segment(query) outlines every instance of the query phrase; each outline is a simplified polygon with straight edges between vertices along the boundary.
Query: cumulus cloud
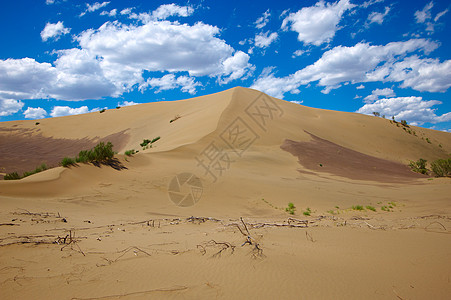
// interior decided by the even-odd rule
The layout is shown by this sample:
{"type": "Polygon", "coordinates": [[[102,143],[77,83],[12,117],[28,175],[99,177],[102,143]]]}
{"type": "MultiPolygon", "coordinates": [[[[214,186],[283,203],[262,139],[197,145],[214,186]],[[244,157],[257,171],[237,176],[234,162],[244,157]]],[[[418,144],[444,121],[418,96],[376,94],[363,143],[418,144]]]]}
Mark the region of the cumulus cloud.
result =
{"type": "Polygon", "coordinates": [[[260,29],[266,26],[269,21],[270,14],[269,9],[265,12],[264,12],[262,16],[256,20],[255,24],[257,29],[260,29]]]}
{"type": "Polygon", "coordinates": [[[179,6],[175,4],[165,4],[160,6],[154,11],[150,13],[138,13],[140,14],[133,13],[129,13],[129,17],[133,19],[138,19],[144,23],[148,23],[153,21],[164,20],[172,16],[187,17],[193,14],[194,10],[191,6],[179,6]]]}
{"type": "Polygon", "coordinates": [[[371,103],[379,99],[379,97],[383,96],[384,97],[394,97],[395,95],[394,91],[392,89],[388,88],[383,88],[385,89],[377,89],[372,91],[372,94],[364,98],[365,103],[371,103]]]}
{"type": "Polygon", "coordinates": [[[58,117],[65,116],[82,114],[89,113],[90,111],[87,106],[84,106],[76,108],[72,108],[68,106],[55,106],[52,110],[50,114],[53,117],[58,117]]]}
{"type": "Polygon", "coordinates": [[[24,103],[18,100],[6,99],[0,99],[0,117],[4,116],[8,116],[16,113],[21,110],[24,105],[24,103]]]}
{"type": "Polygon", "coordinates": [[[385,17],[387,16],[391,9],[390,7],[385,7],[385,11],[383,13],[377,12],[372,12],[368,17],[368,21],[367,19],[368,24],[375,23],[379,24],[379,25],[383,23],[385,17]]]}
{"type": "Polygon", "coordinates": [[[40,34],[42,39],[44,42],[50,39],[58,40],[61,36],[69,33],[71,29],[69,28],[64,27],[64,26],[63,22],[59,21],[59,22],[52,24],[54,23],[47,23],[43,30],[42,30],[40,34]]]}
{"type": "Polygon", "coordinates": [[[44,118],[47,114],[47,113],[44,108],[39,107],[35,108],[31,107],[28,107],[26,111],[23,113],[26,119],[40,119],[44,118]]]}
{"type": "Polygon", "coordinates": [[[363,89],[366,87],[362,84],[356,87],[356,89],[360,90],[358,89],[363,89]]]}
{"type": "Polygon", "coordinates": [[[136,103],[132,101],[123,101],[121,104],[119,101],[117,106],[119,107],[123,107],[137,105],[141,103],[136,103]]]}
{"type": "Polygon", "coordinates": [[[196,82],[194,78],[186,76],[181,76],[177,77],[173,74],[167,74],[160,78],[151,78],[147,80],[145,84],[141,85],[140,89],[144,91],[147,87],[156,88],[158,93],[164,90],[168,90],[177,88],[181,88],[182,92],[187,92],[194,95],[196,91],[196,87],[201,86],[200,82],[196,82]]]}
{"type": "Polygon", "coordinates": [[[282,29],[290,29],[298,33],[298,40],[307,45],[312,44],[318,46],[325,43],[329,43],[335,35],[335,32],[340,29],[338,25],[344,13],[348,10],[352,9],[355,5],[351,4],[349,0],[340,0],[339,2],[331,3],[326,3],[322,1],[317,2],[315,6],[305,7],[295,13],[291,13],[283,20],[282,29]]]}
{"type": "Polygon", "coordinates": [[[89,12],[93,12],[102,8],[108,5],[111,2],[107,1],[109,2],[105,2],[99,3],[101,2],[96,2],[93,4],[86,3],[86,10],[79,15],[80,17],[85,15],[85,14],[89,12]]]}
{"type": "Polygon", "coordinates": [[[276,32],[269,34],[269,30],[268,32],[257,34],[255,38],[255,46],[262,48],[266,48],[267,47],[273,42],[277,39],[278,35],[276,32]]]}
{"type": "Polygon", "coordinates": [[[111,17],[113,17],[117,15],[117,9],[112,9],[112,10],[108,12],[109,11],[103,11],[99,14],[102,15],[107,15],[111,17]]]}
{"type": "Polygon", "coordinates": [[[381,99],[371,104],[366,104],[356,112],[370,115],[374,112],[378,112],[382,115],[393,116],[399,120],[406,120],[413,125],[421,125],[425,123],[438,123],[451,121],[451,112],[446,113],[441,115],[437,115],[433,107],[442,103],[436,100],[425,100],[421,97],[415,97],[402,97],[381,99]]]}
{"type": "Polygon", "coordinates": [[[279,96],[286,92],[294,92],[301,85],[306,85],[312,82],[318,82],[318,86],[324,86],[325,93],[346,83],[373,82],[377,81],[388,82],[401,82],[401,87],[414,89],[419,91],[444,92],[451,86],[451,79],[450,74],[451,60],[441,62],[435,59],[421,58],[415,55],[407,57],[410,53],[421,53],[428,54],[439,46],[435,43],[424,39],[414,39],[403,42],[394,42],[383,45],[371,45],[367,43],[359,43],[351,47],[338,46],[326,52],[313,64],[283,78],[277,78],[271,73],[259,77],[253,84],[253,88],[279,96]],[[273,85],[269,81],[277,82],[277,85],[273,85]]]}
{"type": "MultiPolygon", "coordinates": [[[[241,78],[246,78],[255,68],[249,61],[249,55],[241,51],[237,51],[217,36],[221,33],[218,27],[205,24],[201,22],[191,25],[164,20],[140,24],[126,25],[117,21],[107,22],[97,29],[90,29],[82,32],[76,38],[79,47],[65,50],[54,51],[58,57],[53,63],[42,63],[30,58],[0,60],[0,100],[15,100],[49,98],[68,100],[98,99],[109,96],[117,97],[123,93],[143,86],[146,82],[144,74],[148,72],[175,73],[177,84],[172,86],[181,87],[183,91],[192,93],[199,84],[193,77],[206,76],[217,79],[222,84],[241,78]],[[186,73],[190,76],[179,76],[178,72],[186,73]]],[[[178,8],[171,10],[175,6],[165,6],[165,9],[157,9],[155,15],[163,17],[176,12],[178,8]]],[[[191,11],[185,9],[186,15],[191,11]]]]}

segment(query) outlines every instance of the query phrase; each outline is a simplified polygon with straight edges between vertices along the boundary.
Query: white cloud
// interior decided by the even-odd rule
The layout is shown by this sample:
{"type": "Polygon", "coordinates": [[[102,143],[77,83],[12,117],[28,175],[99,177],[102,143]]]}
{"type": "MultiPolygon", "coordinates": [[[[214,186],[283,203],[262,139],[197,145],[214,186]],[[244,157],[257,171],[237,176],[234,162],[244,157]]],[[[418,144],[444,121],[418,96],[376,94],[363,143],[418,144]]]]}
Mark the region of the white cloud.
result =
{"type": "Polygon", "coordinates": [[[132,19],[138,19],[144,23],[148,23],[154,21],[164,20],[171,16],[188,17],[194,13],[194,9],[190,6],[179,6],[175,4],[165,4],[160,6],[154,11],[150,13],[143,13],[135,14],[137,13],[132,13],[128,16],[132,19]]]}
{"type": "Polygon", "coordinates": [[[107,15],[111,17],[113,17],[117,15],[117,9],[112,9],[112,10],[108,12],[109,11],[103,11],[99,14],[102,15],[107,15]]]}
{"type": "Polygon", "coordinates": [[[302,101],[294,100],[289,102],[297,104],[301,104],[304,102],[301,100],[302,101]]]}
{"type": "Polygon", "coordinates": [[[446,9],[445,10],[437,14],[435,18],[434,17],[434,22],[436,22],[444,15],[450,10],[446,9]]]}
{"type": "Polygon", "coordinates": [[[391,9],[390,7],[385,7],[385,9],[384,13],[374,12],[372,12],[368,17],[368,21],[367,19],[368,24],[374,23],[381,24],[383,23],[385,17],[387,16],[391,9]]]}
{"type": "Polygon", "coordinates": [[[68,106],[55,106],[52,110],[50,114],[53,117],[58,117],[65,116],[82,114],[89,113],[90,111],[87,106],[84,106],[76,108],[72,108],[68,106]]]}
{"type": "Polygon", "coordinates": [[[93,4],[86,3],[86,10],[79,15],[80,17],[85,15],[85,14],[89,12],[93,12],[108,5],[111,2],[107,1],[109,2],[105,2],[99,3],[101,2],[96,2],[93,4]]]}
{"type": "Polygon", "coordinates": [[[393,116],[398,120],[406,120],[413,125],[421,125],[425,123],[438,123],[451,121],[451,111],[442,115],[437,115],[433,106],[441,104],[441,102],[436,100],[423,100],[422,97],[415,97],[404,97],[381,99],[371,104],[366,104],[356,112],[370,115],[373,112],[378,112],[382,115],[393,116]]]}
{"type": "Polygon", "coordinates": [[[31,107],[28,107],[26,111],[24,113],[25,118],[30,119],[40,119],[44,118],[47,114],[47,113],[44,108],[39,107],[35,108],[31,107]]]}
{"type": "Polygon", "coordinates": [[[365,1],[361,6],[365,8],[366,8],[372,5],[379,3],[384,2],[384,0],[368,0],[370,1],[365,1]]]}
{"type": "Polygon", "coordinates": [[[269,21],[270,14],[269,9],[265,12],[264,12],[262,16],[256,20],[255,24],[257,29],[260,29],[266,26],[269,21]]]}
{"type": "Polygon", "coordinates": [[[20,101],[16,100],[8,99],[0,99],[0,117],[4,116],[8,116],[16,113],[20,110],[21,110],[24,105],[24,103],[20,101]]]}
{"type": "Polygon", "coordinates": [[[56,3],[55,2],[55,0],[46,0],[46,4],[49,5],[56,3]]]}
{"type": "Polygon", "coordinates": [[[434,5],[432,1],[425,5],[425,7],[420,11],[416,11],[415,14],[416,22],[419,23],[423,23],[427,21],[425,20],[431,19],[431,10],[433,6],[434,5]]]}
{"type": "Polygon", "coordinates": [[[405,57],[411,53],[423,52],[427,54],[439,47],[436,43],[421,39],[413,39],[403,42],[393,42],[383,46],[373,45],[366,43],[359,43],[352,47],[338,46],[324,53],[321,58],[314,63],[284,78],[277,78],[271,73],[259,77],[253,84],[253,88],[279,96],[286,92],[295,90],[301,85],[306,85],[312,82],[318,82],[318,86],[325,86],[324,93],[328,93],[332,89],[337,88],[346,83],[372,82],[376,81],[389,82],[401,82],[401,87],[409,87],[418,91],[445,92],[451,85],[451,78],[450,74],[451,60],[440,63],[438,60],[417,58],[417,56],[405,57]],[[278,85],[271,84],[270,81],[278,82],[278,85]]]}
{"type": "Polygon", "coordinates": [[[131,14],[133,8],[126,8],[120,11],[121,16],[122,15],[127,15],[131,14]]]}
{"type": "Polygon", "coordinates": [[[379,99],[380,96],[387,97],[394,97],[395,95],[394,91],[392,89],[388,88],[383,88],[385,89],[377,89],[372,91],[372,94],[364,98],[365,103],[371,103],[379,99]]]}
{"type": "Polygon", "coordinates": [[[137,105],[141,103],[136,103],[132,101],[123,101],[121,104],[119,101],[117,106],[119,107],[123,107],[137,105]]]}
{"type": "Polygon", "coordinates": [[[326,5],[324,1],[319,1],[315,6],[305,7],[295,13],[291,13],[283,20],[282,29],[290,29],[298,33],[298,40],[306,44],[312,44],[318,46],[324,43],[329,43],[335,35],[335,32],[340,29],[338,25],[344,13],[348,10],[352,9],[355,5],[351,4],[349,0],[339,0],[341,1],[326,5]]]}
{"type": "Polygon", "coordinates": [[[269,31],[265,33],[261,33],[255,36],[255,46],[262,48],[266,48],[267,47],[273,42],[277,39],[278,35],[276,32],[269,34],[269,31]]]}
{"type": "Polygon", "coordinates": [[[157,88],[157,92],[162,92],[160,91],[180,88],[183,92],[187,92],[191,94],[195,94],[197,86],[201,86],[200,82],[196,82],[194,78],[186,76],[181,76],[177,77],[173,74],[167,74],[160,78],[151,78],[147,80],[144,84],[140,86],[140,89],[143,90],[150,86],[152,88],[157,88]]]}
{"type": "Polygon", "coordinates": [[[255,67],[249,63],[249,59],[250,59],[249,55],[241,51],[237,51],[234,55],[230,57],[223,61],[221,68],[222,76],[220,82],[223,83],[227,83],[234,80],[241,78],[245,79],[252,73],[255,67]]]}
{"type": "Polygon", "coordinates": [[[43,41],[47,41],[48,39],[53,38],[54,40],[58,40],[61,36],[69,33],[71,29],[69,28],[64,27],[64,26],[63,22],[59,21],[59,22],[53,24],[51,23],[47,23],[45,27],[41,32],[40,34],[43,41]]]}
{"type": "Polygon", "coordinates": [[[359,90],[361,89],[364,89],[366,87],[362,84],[358,86],[355,88],[359,90]]]}

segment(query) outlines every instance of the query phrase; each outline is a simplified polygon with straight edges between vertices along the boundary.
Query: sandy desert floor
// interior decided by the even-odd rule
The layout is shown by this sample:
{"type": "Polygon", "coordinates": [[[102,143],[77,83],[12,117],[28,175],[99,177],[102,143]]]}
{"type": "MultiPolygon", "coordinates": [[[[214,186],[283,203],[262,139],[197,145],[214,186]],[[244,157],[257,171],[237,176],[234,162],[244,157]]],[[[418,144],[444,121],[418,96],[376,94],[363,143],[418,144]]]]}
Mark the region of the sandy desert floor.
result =
{"type": "Polygon", "coordinates": [[[250,299],[449,299],[451,290],[451,179],[415,174],[406,166],[409,160],[442,158],[451,153],[451,134],[415,127],[408,127],[414,134],[382,118],[313,109],[271,98],[254,90],[236,88],[217,94],[183,101],[148,104],[77,116],[41,120],[39,125],[28,121],[0,123],[0,164],[5,173],[13,170],[15,160],[20,171],[40,163],[56,164],[64,155],[74,155],[80,150],[101,140],[113,140],[118,152],[116,166],[83,164],[69,168],[58,167],[17,181],[0,181],[0,299],[250,299]],[[138,149],[142,139],[162,136],[155,146],[130,157],[123,155],[125,149],[138,149]],[[293,215],[284,211],[290,202],[296,207],[293,215]],[[176,114],[181,118],[170,123],[176,114]]]}

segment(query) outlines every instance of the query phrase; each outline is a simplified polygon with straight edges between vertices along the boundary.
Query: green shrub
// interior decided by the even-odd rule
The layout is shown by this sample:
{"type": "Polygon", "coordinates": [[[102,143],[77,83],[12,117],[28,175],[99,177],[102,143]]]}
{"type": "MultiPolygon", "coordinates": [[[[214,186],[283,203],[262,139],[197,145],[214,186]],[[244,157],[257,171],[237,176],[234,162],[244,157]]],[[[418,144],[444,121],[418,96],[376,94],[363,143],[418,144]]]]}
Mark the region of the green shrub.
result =
{"type": "Polygon", "coordinates": [[[356,206],[352,206],[353,211],[354,210],[363,211],[364,209],[362,205],[354,205],[356,206]]]}
{"type": "Polygon", "coordinates": [[[413,170],[412,171],[423,174],[427,174],[428,173],[428,169],[427,171],[426,166],[427,160],[420,158],[417,162],[412,161],[409,163],[409,167],[413,170]]]}
{"type": "Polygon", "coordinates": [[[64,167],[68,167],[75,164],[76,163],[75,160],[69,157],[64,157],[61,162],[61,165],[64,167]]]}
{"type": "Polygon", "coordinates": [[[287,210],[285,211],[293,215],[295,214],[296,207],[295,207],[293,203],[289,202],[291,203],[288,203],[288,207],[284,210],[287,210]]]}
{"type": "Polygon", "coordinates": [[[401,120],[401,124],[406,127],[409,127],[406,120],[401,120]]]}
{"type": "Polygon", "coordinates": [[[143,139],[143,141],[140,145],[141,147],[145,147],[152,142],[150,141],[152,140],[147,139],[143,139]]]}
{"type": "Polygon", "coordinates": [[[307,208],[304,212],[303,210],[303,215],[308,216],[312,215],[311,214],[311,210],[308,206],[307,208]]]}
{"type": "Polygon", "coordinates": [[[153,143],[159,140],[160,138],[160,136],[159,136],[155,138],[150,142],[153,143]]]}
{"type": "Polygon", "coordinates": [[[451,177],[451,158],[447,159],[440,159],[436,160],[431,163],[431,168],[436,177],[451,177]]]}
{"type": "Polygon", "coordinates": [[[41,172],[48,169],[48,168],[45,163],[41,164],[40,166],[36,167],[36,169],[32,171],[26,172],[24,172],[22,177],[24,178],[25,177],[41,172]]]}
{"type": "Polygon", "coordinates": [[[103,109],[98,112],[102,113],[106,111],[106,109],[103,109]]]}
{"type": "Polygon", "coordinates": [[[125,151],[125,155],[128,156],[130,156],[136,153],[137,152],[133,149],[125,151]]]}
{"type": "Polygon", "coordinates": [[[375,212],[376,210],[376,208],[372,206],[366,206],[366,209],[370,210],[375,212]]]}
{"type": "Polygon", "coordinates": [[[17,172],[14,172],[7,174],[4,176],[4,180],[16,180],[21,179],[21,177],[17,172]]]}

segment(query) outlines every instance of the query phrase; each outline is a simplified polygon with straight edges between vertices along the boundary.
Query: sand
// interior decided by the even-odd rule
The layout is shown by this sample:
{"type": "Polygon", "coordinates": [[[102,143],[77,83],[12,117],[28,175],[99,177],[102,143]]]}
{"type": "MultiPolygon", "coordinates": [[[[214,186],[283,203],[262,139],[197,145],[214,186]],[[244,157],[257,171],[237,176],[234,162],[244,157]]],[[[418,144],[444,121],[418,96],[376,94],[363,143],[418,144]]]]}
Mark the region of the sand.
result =
{"type": "Polygon", "coordinates": [[[0,123],[0,167],[6,172],[30,170],[43,161],[56,166],[61,156],[72,155],[102,140],[113,142],[119,168],[103,165],[82,164],[69,168],[58,167],[17,181],[0,181],[0,299],[197,299],[201,298],[325,299],[447,299],[451,293],[451,238],[451,180],[412,173],[406,166],[409,160],[446,158],[451,151],[451,134],[412,126],[408,128],[381,118],[311,108],[273,98],[257,91],[238,87],[220,93],[181,101],[152,103],[75,116],[38,120],[0,123]],[[158,137],[152,148],[143,150],[139,145],[143,140],[158,137]],[[284,211],[290,201],[297,207],[293,216],[284,211]],[[190,177],[191,186],[170,185],[190,177]],[[123,154],[129,148],[140,151],[129,158],[123,154]],[[175,205],[183,198],[187,206],[175,205]],[[359,205],[365,209],[361,211],[351,208],[359,205]],[[312,213],[304,215],[308,207],[312,213]]]}

